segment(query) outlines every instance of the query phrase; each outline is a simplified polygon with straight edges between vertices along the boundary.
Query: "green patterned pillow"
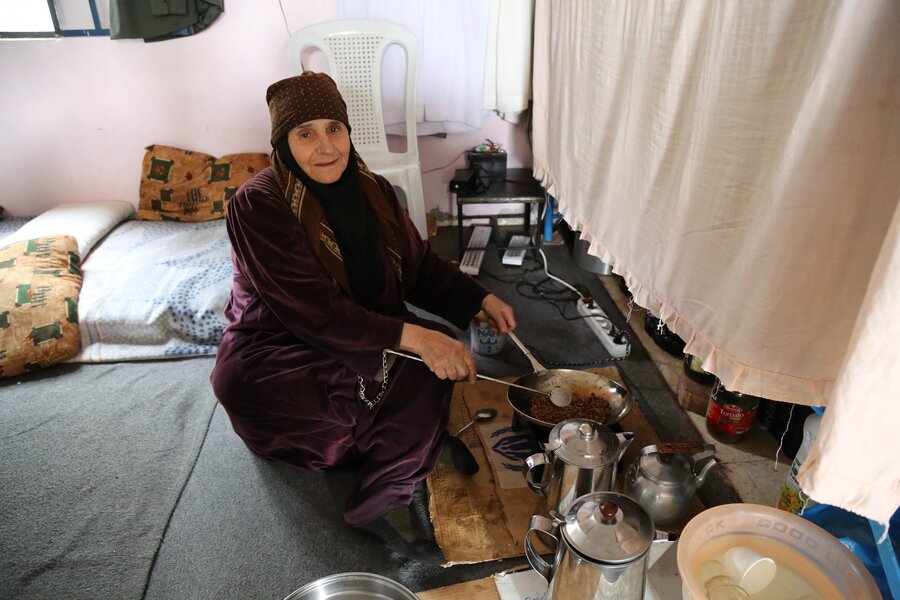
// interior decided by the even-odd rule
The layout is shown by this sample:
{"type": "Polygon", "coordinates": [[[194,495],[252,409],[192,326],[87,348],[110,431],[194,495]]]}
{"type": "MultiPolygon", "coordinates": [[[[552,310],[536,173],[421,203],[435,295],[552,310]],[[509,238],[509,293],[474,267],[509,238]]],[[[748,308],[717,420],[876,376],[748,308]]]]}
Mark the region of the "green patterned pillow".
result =
{"type": "Polygon", "coordinates": [[[227,203],[241,185],[270,164],[268,155],[261,153],[246,153],[229,155],[217,158],[207,154],[156,144],[147,147],[143,161],[138,218],[143,220],[206,221],[224,218],[227,203]]]}
{"type": "Polygon", "coordinates": [[[73,236],[55,235],[14,242],[0,249],[0,377],[9,377],[41,369],[74,357],[81,350],[77,313],[77,305],[82,282],[77,240],[73,236]]]}

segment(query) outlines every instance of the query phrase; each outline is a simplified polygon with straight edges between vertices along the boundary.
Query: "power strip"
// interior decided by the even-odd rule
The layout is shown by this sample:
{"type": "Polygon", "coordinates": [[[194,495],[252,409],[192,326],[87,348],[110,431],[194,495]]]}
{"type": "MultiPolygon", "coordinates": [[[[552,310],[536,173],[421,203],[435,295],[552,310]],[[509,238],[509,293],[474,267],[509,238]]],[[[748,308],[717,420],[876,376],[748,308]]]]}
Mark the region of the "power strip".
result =
{"type": "Polygon", "coordinates": [[[484,248],[487,246],[491,236],[492,230],[490,226],[476,225],[473,230],[468,243],[468,248],[473,248],[466,251],[461,258],[459,266],[461,271],[470,275],[475,276],[479,274],[485,253],[484,248]]]}
{"type": "Polygon", "coordinates": [[[609,354],[614,358],[624,358],[630,355],[631,346],[630,341],[624,332],[618,332],[604,311],[589,297],[583,297],[576,301],[577,310],[597,336],[609,354]],[[620,336],[621,342],[615,340],[620,336]]]}
{"type": "Polygon", "coordinates": [[[504,253],[501,260],[502,264],[512,266],[522,266],[526,251],[524,247],[528,246],[530,242],[530,237],[523,235],[513,235],[508,244],[508,248],[504,253]]]}

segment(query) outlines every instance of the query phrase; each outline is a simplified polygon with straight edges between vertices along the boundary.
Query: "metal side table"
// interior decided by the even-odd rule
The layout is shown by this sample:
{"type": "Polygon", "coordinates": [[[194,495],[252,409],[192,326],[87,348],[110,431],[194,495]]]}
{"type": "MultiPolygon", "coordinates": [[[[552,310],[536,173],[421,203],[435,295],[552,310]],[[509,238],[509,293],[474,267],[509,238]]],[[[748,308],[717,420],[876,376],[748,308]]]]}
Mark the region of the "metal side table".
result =
{"type": "MultiPolygon", "coordinates": [[[[458,192],[454,194],[457,207],[457,231],[460,259],[467,248],[464,242],[464,219],[485,218],[485,215],[475,215],[465,216],[463,206],[475,204],[491,204],[520,203],[524,205],[524,212],[520,215],[524,217],[525,233],[531,239],[534,233],[531,224],[531,209],[533,204],[538,204],[538,215],[540,215],[546,200],[546,194],[539,181],[533,177],[531,169],[525,168],[508,169],[505,179],[489,183],[483,191],[473,192],[458,192]]],[[[537,231],[537,244],[521,247],[525,249],[536,249],[540,247],[541,237],[537,231]]],[[[465,170],[461,169],[456,171],[457,176],[462,174],[465,170]]],[[[498,244],[497,249],[502,250],[508,248],[498,244]]]]}

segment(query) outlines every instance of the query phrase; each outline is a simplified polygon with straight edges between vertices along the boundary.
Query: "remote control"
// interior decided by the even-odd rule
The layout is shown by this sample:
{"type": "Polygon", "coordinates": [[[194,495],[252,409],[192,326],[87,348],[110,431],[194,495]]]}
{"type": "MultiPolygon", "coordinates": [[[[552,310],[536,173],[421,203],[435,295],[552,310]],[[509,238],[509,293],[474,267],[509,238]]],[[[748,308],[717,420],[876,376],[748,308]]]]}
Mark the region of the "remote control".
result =
{"type": "Polygon", "coordinates": [[[477,276],[484,258],[484,249],[490,240],[491,230],[491,226],[475,226],[468,242],[468,248],[476,248],[465,252],[460,262],[460,270],[470,275],[477,276]]]}
{"type": "Polygon", "coordinates": [[[526,251],[525,247],[529,245],[529,237],[522,235],[514,235],[510,240],[509,247],[505,252],[502,258],[502,264],[513,266],[522,266],[524,257],[526,251]]]}

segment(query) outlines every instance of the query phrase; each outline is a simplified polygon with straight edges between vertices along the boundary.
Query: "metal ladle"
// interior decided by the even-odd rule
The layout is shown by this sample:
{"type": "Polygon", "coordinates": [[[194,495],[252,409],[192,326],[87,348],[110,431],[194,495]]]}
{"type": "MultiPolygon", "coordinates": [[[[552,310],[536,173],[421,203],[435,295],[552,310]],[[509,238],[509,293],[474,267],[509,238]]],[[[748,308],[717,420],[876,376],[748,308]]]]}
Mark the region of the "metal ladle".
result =
{"type": "MultiPolygon", "coordinates": [[[[536,394],[550,397],[551,402],[557,403],[553,399],[553,395],[557,390],[550,392],[543,391],[514,383],[480,374],[476,374],[477,378],[494,382],[507,386],[523,389],[536,394]]],[[[416,355],[390,349],[384,349],[387,353],[425,363],[423,359],[416,355]]],[[[558,403],[558,406],[564,406],[571,402],[571,399],[563,405],[558,403]]],[[[567,394],[565,390],[559,390],[567,394]]]]}
{"type": "MultiPolygon", "coordinates": [[[[572,403],[572,397],[570,392],[557,383],[552,383],[552,388],[550,392],[540,392],[544,395],[548,395],[552,403],[559,407],[565,407],[572,403]]],[[[524,354],[531,364],[535,373],[540,373],[548,370],[538,361],[511,330],[507,335],[511,338],[524,354]]],[[[552,377],[549,381],[554,381],[552,377]]]]}
{"type": "Polygon", "coordinates": [[[493,419],[497,415],[497,410],[492,408],[484,408],[486,409],[481,409],[475,412],[472,419],[464,426],[456,432],[455,436],[458,437],[464,431],[474,424],[475,422],[493,419]]]}

